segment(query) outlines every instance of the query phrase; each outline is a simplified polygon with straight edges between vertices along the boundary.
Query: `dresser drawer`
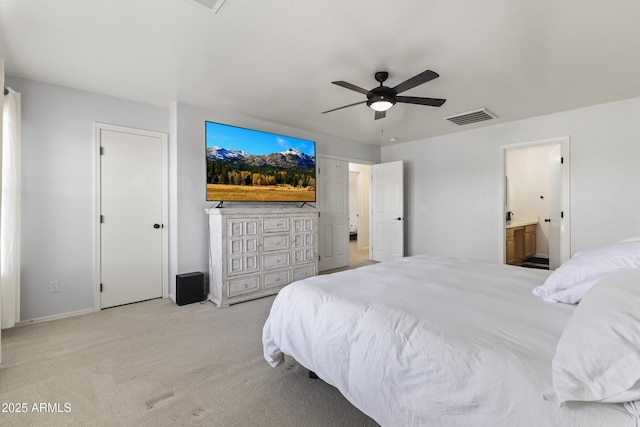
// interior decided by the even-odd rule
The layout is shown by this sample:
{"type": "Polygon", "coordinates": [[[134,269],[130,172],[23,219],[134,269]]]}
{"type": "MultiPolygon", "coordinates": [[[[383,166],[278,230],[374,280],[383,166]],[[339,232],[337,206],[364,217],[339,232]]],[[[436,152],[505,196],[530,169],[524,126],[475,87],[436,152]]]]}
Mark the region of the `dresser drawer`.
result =
{"type": "Polygon", "coordinates": [[[262,269],[267,270],[285,268],[290,265],[290,256],[289,252],[283,252],[279,253],[273,253],[263,254],[262,259],[262,269]]]}
{"type": "Polygon", "coordinates": [[[289,274],[290,274],[289,270],[285,270],[283,271],[279,271],[268,273],[264,275],[264,287],[267,288],[286,285],[286,284],[290,283],[290,278],[289,274]]]}
{"type": "Polygon", "coordinates": [[[259,290],[259,276],[249,276],[251,277],[246,277],[228,280],[227,285],[227,295],[230,297],[250,293],[259,290]]]}
{"type": "Polygon", "coordinates": [[[310,277],[315,276],[315,266],[313,265],[309,265],[311,266],[301,267],[297,268],[293,270],[293,281],[301,280],[310,277]]]}
{"type": "Polygon", "coordinates": [[[263,238],[263,244],[262,251],[272,251],[277,250],[288,249],[290,245],[289,244],[289,234],[285,235],[279,234],[281,235],[268,236],[263,238]]]}
{"type": "Polygon", "coordinates": [[[263,227],[262,231],[265,233],[284,232],[288,232],[290,228],[290,218],[286,217],[281,218],[264,218],[262,223],[263,227]]]}

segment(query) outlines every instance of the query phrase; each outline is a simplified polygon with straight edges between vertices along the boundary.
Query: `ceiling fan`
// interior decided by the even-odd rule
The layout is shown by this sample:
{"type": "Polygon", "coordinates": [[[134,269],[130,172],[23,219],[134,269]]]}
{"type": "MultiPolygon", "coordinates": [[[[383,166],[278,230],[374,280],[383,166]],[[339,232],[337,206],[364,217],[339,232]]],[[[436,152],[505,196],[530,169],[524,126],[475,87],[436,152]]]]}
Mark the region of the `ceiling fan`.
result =
{"type": "Polygon", "coordinates": [[[391,88],[383,85],[388,77],[388,72],[384,71],[376,72],[374,76],[376,81],[380,82],[380,86],[367,90],[344,81],[334,81],[331,83],[363,94],[367,96],[367,100],[351,104],[322,112],[322,114],[365,103],[375,111],[375,120],[381,119],[386,116],[386,111],[398,102],[403,103],[415,104],[439,107],[445,103],[446,99],[403,96],[397,95],[417,86],[439,77],[439,74],[431,70],[427,70],[391,88]]]}

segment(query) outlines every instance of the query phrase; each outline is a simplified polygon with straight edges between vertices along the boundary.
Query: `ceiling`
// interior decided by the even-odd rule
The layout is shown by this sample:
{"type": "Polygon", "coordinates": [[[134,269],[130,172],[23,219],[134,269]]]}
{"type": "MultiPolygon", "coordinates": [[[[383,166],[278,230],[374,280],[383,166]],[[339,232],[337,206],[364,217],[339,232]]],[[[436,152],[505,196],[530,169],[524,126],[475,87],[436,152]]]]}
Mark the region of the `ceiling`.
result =
{"type": "Polygon", "coordinates": [[[176,101],[220,111],[236,113],[274,123],[354,141],[384,146],[586,106],[640,96],[640,3],[636,0],[548,0],[526,1],[502,0],[403,0],[394,2],[379,0],[273,0],[269,1],[227,0],[217,12],[190,0],[0,0],[0,56],[4,57],[7,74],[162,106],[176,101]],[[376,71],[389,71],[387,86],[393,86],[429,68],[441,76],[402,95],[447,98],[442,108],[398,103],[388,111],[385,119],[375,121],[373,110],[362,104],[326,114],[320,112],[364,100],[364,95],[330,83],[339,79],[370,90],[379,84],[373,78],[376,71]],[[458,127],[443,118],[485,107],[499,118],[458,127]]]}

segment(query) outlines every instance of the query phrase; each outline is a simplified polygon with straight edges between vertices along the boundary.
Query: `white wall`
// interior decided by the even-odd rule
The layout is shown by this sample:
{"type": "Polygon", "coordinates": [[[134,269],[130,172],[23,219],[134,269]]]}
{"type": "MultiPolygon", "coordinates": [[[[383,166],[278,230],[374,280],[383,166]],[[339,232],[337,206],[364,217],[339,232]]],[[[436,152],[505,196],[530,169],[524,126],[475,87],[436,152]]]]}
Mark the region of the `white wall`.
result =
{"type": "Polygon", "coordinates": [[[99,122],[169,133],[169,246],[170,294],[175,290],[175,274],[192,271],[207,271],[207,226],[203,209],[209,207],[205,200],[204,120],[212,120],[315,140],[318,153],[342,156],[374,162],[379,161],[380,148],[297,130],[240,116],[221,113],[177,103],[168,108],[157,107],[30,80],[8,76],[6,84],[22,94],[22,194],[21,231],[22,235],[21,266],[21,321],[48,318],[93,309],[93,219],[94,196],[93,169],[93,122],[99,122]],[[49,293],[49,280],[59,280],[61,292],[49,293]]]}
{"type": "Polygon", "coordinates": [[[500,145],[571,135],[572,156],[572,252],[633,235],[640,235],[640,173],[636,163],[640,157],[640,125],[635,124],[640,114],[640,98],[383,148],[350,142],[239,116],[176,103],[170,108],[163,108],[8,76],[7,85],[22,93],[22,212],[21,321],[93,309],[93,122],[101,122],[169,133],[170,179],[170,293],[174,288],[175,274],[192,271],[207,271],[207,238],[204,172],[204,120],[211,120],[317,140],[317,153],[369,162],[405,160],[406,170],[407,254],[427,252],[499,261],[502,251],[499,240],[503,217],[498,193],[502,176],[500,145]],[[60,280],[60,293],[48,293],[49,280],[60,280]],[[427,206],[427,213],[417,213],[420,204],[427,206]]]}
{"type": "Polygon", "coordinates": [[[559,113],[382,148],[382,162],[405,160],[405,194],[407,218],[406,249],[408,254],[429,253],[501,262],[503,247],[501,230],[503,225],[503,210],[500,193],[503,170],[500,147],[504,145],[567,136],[571,138],[571,253],[615,241],[631,235],[640,235],[640,169],[637,164],[640,157],[640,97],[628,100],[559,113]],[[419,205],[427,206],[426,212],[419,214],[419,205]]]}
{"type": "Polygon", "coordinates": [[[93,277],[94,174],[93,167],[93,125],[95,121],[163,132],[168,132],[168,109],[161,108],[34,81],[7,76],[7,85],[21,93],[21,170],[21,189],[21,320],[36,319],[93,309],[94,300],[93,277]],[[49,293],[50,280],[59,280],[60,292],[49,293]]]}
{"type": "MultiPolygon", "coordinates": [[[[207,219],[204,209],[213,207],[212,203],[206,201],[205,164],[205,140],[205,121],[213,121],[297,137],[316,141],[316,154],[332,155],[373,162],[379,161],[380,157],[379,147],[361,144],[270,123],[235,114],[230,114],[189,105],[178,103],[171,108],[171,117],[172,129],[176,129],[174,134],[176,143],[170,151],[170,188],[175,190],[170,196],[170,223],[175,225],[170,232],[171,241],[170,246],[170,293],[174,294],[175,284],[175,275],[195,271],[200,271],[208,275],[208,234],[207,219]]],[[[225,206],[239,205],[225,202],[225,206]]]]}

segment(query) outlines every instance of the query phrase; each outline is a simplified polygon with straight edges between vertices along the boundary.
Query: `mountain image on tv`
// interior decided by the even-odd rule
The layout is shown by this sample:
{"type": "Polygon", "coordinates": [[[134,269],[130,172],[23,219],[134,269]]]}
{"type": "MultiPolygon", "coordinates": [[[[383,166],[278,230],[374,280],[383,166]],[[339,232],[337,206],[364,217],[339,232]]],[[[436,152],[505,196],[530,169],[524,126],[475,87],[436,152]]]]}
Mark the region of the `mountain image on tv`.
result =
{"type": "Polygon", "coordinates": [[[207,122],[206,154],[207,174],[207,200],[230,201],[303,201],[312,202],[316,200],[315,142],[273,134],[207,122]]]}

